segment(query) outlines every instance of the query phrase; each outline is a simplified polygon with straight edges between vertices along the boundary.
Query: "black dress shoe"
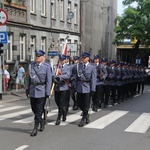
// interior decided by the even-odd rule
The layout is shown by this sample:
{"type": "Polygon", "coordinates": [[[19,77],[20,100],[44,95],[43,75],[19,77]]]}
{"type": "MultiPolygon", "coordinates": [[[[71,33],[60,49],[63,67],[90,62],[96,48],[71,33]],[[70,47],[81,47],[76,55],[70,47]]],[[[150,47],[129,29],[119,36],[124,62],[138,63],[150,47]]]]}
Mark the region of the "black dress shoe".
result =
{"type": "Polygon", "coordinates": [[[82,119],[79,124],[78,126],[81,127],[83,127],[85,123],[84,124],[84,119],[82,119]]]}
{"type": "Polygon", "coordinates": [[[98,109],[95,107],[92,109],[94,112],[97,112],[98,109]]]}
{"type": "Polygon", "coordinates": [[[86,123],[87,125],[90,121],[90,117],[91,116],[87,115],[86,119],[86,123]]]}
{"type": "Polygon", "coordinates": [[[63,115],[62,121],[66,121],[66,115],[63,115]]]}
{"type": "Polygon", "coordinates": [[[40,123],[40,127],[39,131],[43,132],[42,131],[44,130],[45,126],[45,123],[43,119],[40,123]]]}
{"type": "Polygon", "coordinates": [[[98,108],[100,109],[101,108],[101,104],[100,103],[98,108]]]}
{"type": "Polygon", "coordinates": [[[40,123],[35,123],[34,127],[31,134],[29,135],[33,136],[36,136],[38,131],[38,124],[40,123]]]}
{"type": "Polygon", "coordinates": [[[32,136],[36,136],[37,134],[37,129],[33,129],[31,135],[32,136]]]}
{"type": "Polygon", "coordinates": [[[59,119],[61,118],[57,118],[56,123],[55,121],[55,125],[60,125],[61,120],[59,119]]]}

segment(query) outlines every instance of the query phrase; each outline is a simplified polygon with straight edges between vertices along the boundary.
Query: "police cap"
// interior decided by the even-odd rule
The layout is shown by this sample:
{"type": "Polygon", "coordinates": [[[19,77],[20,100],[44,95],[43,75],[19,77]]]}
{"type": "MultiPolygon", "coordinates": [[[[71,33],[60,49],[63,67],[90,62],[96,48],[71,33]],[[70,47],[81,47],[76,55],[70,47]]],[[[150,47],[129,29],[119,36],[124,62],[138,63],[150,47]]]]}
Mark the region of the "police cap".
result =
{"type": "Polygon", "coordinates": [[[79,60],[79,56],[73,56],[74,61],[75,60],[79,60]]]}
{"type": "Polygon", "coordinates": [[[35,50],[35,55],[38,56],[44,56],[45,54],[46,53],[42,50],[39,49],[35,50]]]}
{"type": "Polygon", "coordinates": [[[104,59],[103,57],[101,61],[103,62],[107,62],[108,61],[107,58],[104,57],[104,59]]]}
{"type": "Polygon", "coordinates": [[[61,60],[65,60],[66,59],[66,55],[59,55],[59,59],[61,60]]]}
{"type": "Polygon", "coordinates": [[[99,55],[94,55],[94,59],[99,59],[100,58],[99,55]]]}
{"type": "Polygon", "coordinates": [[[90,57],[90,53],[86,52],[82,53],[82,58],[90,57]]]}
{"type": "Polygon", "coordinates": [[[114,60],[110,60],[109,63],[112,64],[116,63],[116,61],[114,60]]]}

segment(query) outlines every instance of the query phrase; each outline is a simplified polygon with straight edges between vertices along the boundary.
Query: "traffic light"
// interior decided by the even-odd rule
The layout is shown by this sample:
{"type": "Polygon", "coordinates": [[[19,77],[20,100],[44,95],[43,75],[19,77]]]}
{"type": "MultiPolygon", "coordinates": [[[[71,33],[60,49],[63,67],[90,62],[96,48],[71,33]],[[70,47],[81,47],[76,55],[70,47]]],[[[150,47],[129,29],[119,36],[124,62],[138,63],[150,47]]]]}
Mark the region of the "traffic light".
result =
{"type": "Polygon", "coordinates": [[[0,43],[0,48],[4,46],[2,45],[4,44],[0,43]]]}
{"type": "Polygon", "coordinates": [[[0,54],[4,53],[3,52],[3,50],[1,50],[1,47],[3,47],[3,45],[4,44],[0,43],[0,54]]]}

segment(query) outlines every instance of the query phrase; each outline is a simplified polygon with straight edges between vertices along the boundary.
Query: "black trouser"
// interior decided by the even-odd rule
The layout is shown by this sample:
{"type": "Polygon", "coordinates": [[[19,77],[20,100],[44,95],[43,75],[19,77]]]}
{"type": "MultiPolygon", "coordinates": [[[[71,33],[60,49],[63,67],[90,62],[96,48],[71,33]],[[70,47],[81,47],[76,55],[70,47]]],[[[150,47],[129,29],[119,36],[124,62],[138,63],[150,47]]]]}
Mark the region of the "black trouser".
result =
{"type": "Polygon", "coordinates": [[[117,102],[119,103],[122,97],[122,85],[118,86],[117,87],[117,102]]]}
{"type": "Polygon", "coordinates": [[[96,85],[96,92],[94,92],[94,94],[92,98],[93,106],[95,106],[97,109],[99,106],[100,103],[101,105],[103,94],[103,85],[96,85]]]}
{"type": "Polygon", "coordinates": [[[65,107],[68,113],[69,106],[71,105],[69,105],[70,101],[70,90],[67,90],[66,100],[65,105],[65,107]]]}
{"type": "Polygon", "coordinates": [[[40,122],[42,121],[42,115],[44,112],[44,107],[46,102],[46,98],[45,97],[41,98],[35,98],[31,97],[30,100],[31,108],[35,116],[34,118],[35,122],[39,123],[40,122]]]}
{"type": "Polygon", "coordinates": [[[74,105],[78,106],[77,105],[76,92],[76,91],[74,87],[70,87],[70,95],[74,103],[74,105]]]}
{"type": "Polygon", "coordinates": [[[66,115],[66,106],[67,94],[68,90],[64,91],[55,91],[55,101],[58,107],[58,118],[60,119],[62,115],[66,115]]]}
{"type": "Polygon", "coordinates": [[[67,107],[66,106],[67,94],[68,90],[64,91],[55,91],[55,101],[58,107],[58,109],[62,109],[67,107]]]}
{"type": "Polygon", "coordinates": [[[110,85],[103,85],[103,91],[104,89],[103,93],[104,105],[108,105],[108,103],[110,95],[110,85]]]}
{"type": "Polygon", "coordinates": [[[85,117],[89,114],[88,113],[90,106],[90,93],[77,93],[77,100],[79,108],[81,109],[83,113],[83,117],[85,117]]]}
{"type": "Polygon", "coordinates": [[[116,85],[112,85],[114,86],[111,86],[112,98],[112,104],[116,103],[116,90],[117,86],[116,85]]]}

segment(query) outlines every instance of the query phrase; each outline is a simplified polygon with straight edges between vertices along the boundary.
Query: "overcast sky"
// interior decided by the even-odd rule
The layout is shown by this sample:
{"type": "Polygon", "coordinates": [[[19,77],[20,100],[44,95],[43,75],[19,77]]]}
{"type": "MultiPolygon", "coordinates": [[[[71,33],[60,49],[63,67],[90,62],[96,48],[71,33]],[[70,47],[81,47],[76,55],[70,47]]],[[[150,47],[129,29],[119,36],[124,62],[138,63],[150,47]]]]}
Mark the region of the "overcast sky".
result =
{"type": "Polygon", "coordinates": [[[118,8],[117,12],[120,16],[122,14],[125,7],[124,5],[123,7],[122,1],[124,0],[117,0],[118,2],[118,8]]]}
{"type": "MultiPolygon", "coordinates": [[[[123,12],[123,10],[127,7],[123,6],[122,1],[124,0],[117,0],[118,2],[117,6],[118,4],[118,8],[117,12],[120,16],[123,12]]],[[[134,3],[133,2],[131,6],[135,7],[136,6],[137,6],[135,2],[134,3]]]]}

